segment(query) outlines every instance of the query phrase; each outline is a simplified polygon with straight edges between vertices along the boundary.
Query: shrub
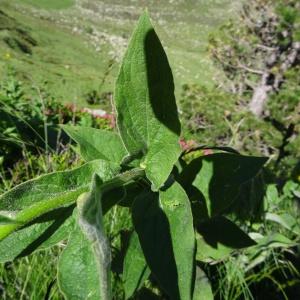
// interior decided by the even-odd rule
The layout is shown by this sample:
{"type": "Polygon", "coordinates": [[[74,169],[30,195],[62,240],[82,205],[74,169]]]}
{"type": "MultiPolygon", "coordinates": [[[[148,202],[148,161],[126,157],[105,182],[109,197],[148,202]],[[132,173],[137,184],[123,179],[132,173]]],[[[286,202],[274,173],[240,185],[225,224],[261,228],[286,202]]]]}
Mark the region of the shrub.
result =
{"type": "Polygon", "coordinates": [[[229,252],[257,244],[228,217],[236,214],[241,204],[242,197],[251,197],[250,193],[245,194],[245,188],[259,177],[266,158],[245,156],[222,151],[186,160],[179,143],[181,130],[174,94],[173,78],[166,56],[146,12],[140,19],[124,58],[116,84],[115,100],[118,133],[82,126],[63,126],[64,130],[77,142],[85,164],[73,170],[47,174],[24,183],[3,194],[0,198],[0,262],[6,262],[31,253],[36,250],[52,246],[65,239],[68,244],[60,256],[58,264],[58,280],[61,291],[67,299],[111,299],[116,290],[111,289],[118,284],[115,278],[121,277],[126,299],[146,293],[155,294],[173,299],[214,299],[209,282],[199,264],[202,250],[223,241],[228,246],[229,252]],[[116,221],[111,213],[118,206],[124,206],[131,217],[132,225],[121,223],[118,231],[121,238],[118,243],[111,245],[105,220],[112,224],[116,221]],[[225,234],[215,234],[221,227],[225,234]],[[111,271],[114,275],[111,283],[111,271]]]}

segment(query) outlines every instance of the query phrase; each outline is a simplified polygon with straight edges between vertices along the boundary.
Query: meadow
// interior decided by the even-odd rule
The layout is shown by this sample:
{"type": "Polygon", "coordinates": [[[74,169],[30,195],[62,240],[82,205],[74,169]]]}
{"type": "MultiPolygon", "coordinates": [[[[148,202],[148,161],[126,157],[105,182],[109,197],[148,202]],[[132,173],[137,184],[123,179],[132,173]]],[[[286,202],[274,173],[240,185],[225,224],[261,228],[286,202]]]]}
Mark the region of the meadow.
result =
{"type": "Polygon", "coordinates": [[[182,84],[200,82],[210,85],[216,70],[208,58],[206,52],[208,34],[219,26],[225,18],[233,14],[239,5],[239,1],[199,1],[195,4],[191,2],[171,1],[172,11],[169,10],[169,3],[156,1],[140,1],[138,6],[134,1],[10,1],[1,0],[1,7],[10,18],[3,16],[1,22],[2,26],[0,44],[1,55],[0,60],[1,76],[4,76],[8,60],[5,56],[9,55],[9,60],[16,70],[20,79],[39,86],[46,83],[51,94],[65,102],[71,102],[82,105],[86,94],[96,89],[102,92],[111,92],[117,72],[135,21],[146,6],[157,24],[157,30],[164,44],[173,69],[178,95],[182,84]],[[19,46],[23,44],[28,47],[28,54],[19,46]],[[15,41],[9,46],[3,39],[15,41]],[[34,41],[31,45],[28,39],[34,41]],[[24,30],[23,35],[19,29],[24,30]]]}

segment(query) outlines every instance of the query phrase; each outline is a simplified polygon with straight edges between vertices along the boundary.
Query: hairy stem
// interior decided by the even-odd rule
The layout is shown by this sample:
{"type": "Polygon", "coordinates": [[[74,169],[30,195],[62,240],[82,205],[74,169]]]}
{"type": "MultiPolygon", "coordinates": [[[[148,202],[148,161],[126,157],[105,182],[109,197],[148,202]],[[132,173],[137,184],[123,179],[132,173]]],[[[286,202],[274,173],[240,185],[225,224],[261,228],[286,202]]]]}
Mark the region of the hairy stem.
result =
{"type": "Polygon", "coordinates": [[[103,192],[101,188],[102,183],[100,178],[95,174],[93,178],[93,183],[91,191],[80,196],[77,201],[77,205],[79,214],[79,224],[82,231],[91,244],[96,261],[99,275],[99,279],[100,295],[102,300],[111,300],[111,283],[110,276],[111,254],[110,246],[104,230],[103,214],[102,212],[101,197],[103,192]]]}

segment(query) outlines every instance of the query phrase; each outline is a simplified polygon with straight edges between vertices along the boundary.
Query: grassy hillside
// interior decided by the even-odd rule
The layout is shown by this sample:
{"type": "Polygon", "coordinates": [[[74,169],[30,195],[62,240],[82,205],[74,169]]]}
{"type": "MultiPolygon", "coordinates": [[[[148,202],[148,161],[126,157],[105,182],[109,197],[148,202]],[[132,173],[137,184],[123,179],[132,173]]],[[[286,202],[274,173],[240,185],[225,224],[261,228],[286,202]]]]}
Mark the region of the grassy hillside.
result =
{"type": "Polygon", "coordinates": [[[112,91],[120,60],[124,52],[131,32],[138,17],[144,8],[148,7],[158,33],[164,44],[172,66],[177,87],[178,94],[183,83],[203,83],[210,85],[215,70],[208,59],[205,52],[207,35],[227,18],[231,16],[239,5],[239,1],[219,0],[203,1],[182,1],[178,0],[168,1],[121,1],[65,0],[61,1],[33,0],[0,0],[1,5],[0,22],[0,71],[2,78],[7,72],[7,68],[13,66],[20,79],[40,88],[46,85],[51,94],[65,102],[85,103],[84,98],[87,93],[96,90],[100,93],[107,91],[112,91]]]}

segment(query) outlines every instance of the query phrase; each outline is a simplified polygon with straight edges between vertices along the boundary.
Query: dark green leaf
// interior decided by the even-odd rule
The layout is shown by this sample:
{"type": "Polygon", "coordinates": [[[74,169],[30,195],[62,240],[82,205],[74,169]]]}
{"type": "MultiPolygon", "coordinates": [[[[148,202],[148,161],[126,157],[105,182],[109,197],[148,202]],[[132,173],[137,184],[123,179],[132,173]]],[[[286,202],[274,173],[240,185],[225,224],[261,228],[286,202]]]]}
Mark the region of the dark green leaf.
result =
{"type": "Polygon", "coordinates": [[[232,222],[224,217],[218,217],[209,220],[200,224],[197,229],[198,229],[199,235],[197,235],[197,245],[196,260],[208,262],[212,260],[220,260],[225,258],[234,250],[252,246],[256,244],[251,238],[236,225],[232,222]]]}
{"type": "Polygon", "coordinates": [[[102,185],[103,192],[102,197],[102,209],[104,214],[112,207],[116,204],[124,204],[129,203],[128,197],[133,196],[132,191],[141,191],[137,186],[140,179],[144,177],[144,170],[139,168],[135,168],[125,172],[121,173],[110,180],[106,182],[102,185]]]}
{"type": "Polygon", "coordinates": [[[178,143],[180,132],[180,127],[174,93],[174,87],[172,73],[166,55],[149,19],[148,14],[144,13],[140,19],[137,27],[133,35],[123,61],[116,84],[115,98],[117,114],[118,116],[117,121],[121,136],[130,155],[139,155],[144,157],[142,164],[146,171],[147,176],[153,184],[155,189],[161,187],[167,179],[172,169],[180,154],[180,148],[178,143]]]}
{"type": "Polygon", "coordinates": [[[142,250],[140,244],[137,233],[134,231],[131,236],[129,244],[124,261],[124,266],[123,277],[125,294],[125,298],[128,299],[137,291],[142,287],[145,281],[150,275],[150,270],[147,264],[142,250]]]}
{"type": "Polygon", "coordinates": [[[195,241],[192,215],[189,201],[184,191],[179,184],[175,182],[167,189],[158,193],[149,192],[142,195],[138,196],[133,205],[133,221],[148,265],[161,286],[172,299],[180,299],[185,300],[191,298],[191,293],[195,241]]]}
{"type": "Polygon", "coordinates": [[[63,125],[62,127],[73,140],[77,142],[80,147],[81,154],[85,161],[89,161],[97,159],[102,159],[114,162],[120,164],[125,156],[127,155],[127,151],[125,149],[121,139],[119,135],[113,132],[109,131],[92,128],[88,127],[72,126],[63,125]]]}
{"type": "Polygon", "coordinates": [[[239,194],[241,186],[255,176],[259,172],[266,161],[266,158],[258,157],[245,156],[227,153],[218,153],[210,155],[204,156],[195,159],[189,164],[188,164],[180,175],[179,181],[187,191],[191,198],[195,193],[200,193],[206,202],[208,214],[210,216],[214,216],[223,213],[226,209],[232,205],[239,194]]]}
{"type": "Polygon", "coordinates": [[[233,213],[238,219],[243,221],[248,220],[253,223],[254,222],[261,222],[264,212],[265,181],[264,180],[263,172],[257,172],[259,173],[240,186],[239,193],[228,210],[229,213],[233,213]]]}

